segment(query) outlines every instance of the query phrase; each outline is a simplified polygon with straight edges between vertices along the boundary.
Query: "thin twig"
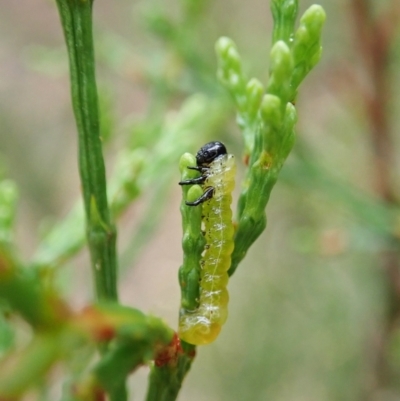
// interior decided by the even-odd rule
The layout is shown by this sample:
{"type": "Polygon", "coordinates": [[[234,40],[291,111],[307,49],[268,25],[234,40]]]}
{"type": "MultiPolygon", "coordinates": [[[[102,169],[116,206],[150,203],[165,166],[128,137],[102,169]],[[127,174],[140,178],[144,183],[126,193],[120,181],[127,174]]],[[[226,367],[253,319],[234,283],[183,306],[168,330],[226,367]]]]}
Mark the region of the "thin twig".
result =
{"type": "Polygon", "coordinates": [[[116,273],[117,267],[115,242],[116,238],[116,231],[111,221],[107,199],[105,170],[99,126],[98,103],[95,73],[94,53],[92,31],[92,6],[93,0],[86,1],[74,0],[57,0],[69,56],[70,66],[72,101],[78,131],[79,165],[86,219],[86,227],[87,239],[91,255],[93,275],[98,299],[117,300],[116,273]]]}
{"type": "MultiPolygon", "coordinates": [[[[390,101],[390,87],[389,64],[391,47],[400,17],[400,9],[398,0],[392,0],[387,12],[378,17],[374,17],[371,8],[371,3],[366,0],[351,0],[350,4],[355,28],[356,47],[360,52],[364,60],[367,75],[371,84],[370,96],[362,97],[366,115],[370,128],[370,138],[374,153],[375,179],[375,190],[378,196],[387,204],[392,206],[398,204],[391,179],[391,172],[394,171],[395,161],[394,146],[391,135],[391,129],[388,117],[388,108],[390,101]]],[[[389,359],[389,347],[394,334],[398,329],[400,318],[400,273],[399,252],[395,249],[400,247],[398,239],[394,235],[388,241],[389,249],[382,251],[380,256],[381,266],[386,277],[388,294],[388,309],[385,325],[376,344],[375,353],[375,381],[374,386],[376,390],[387,387],[391,383],[392,375],[389,359]]]]}
{"type": "MultiPolygon", "coordinates": [[[[393,146],[390,134],[390,129],[387,115],[389,99],[390,98],[388,72],[390,49],[392,37],[388,36],[387,32],[393,32],[392,28],[387,28],[388,21],[379,19],[373,19],[370,3],[365,0],[351,0],[351,8],[354,21],[356,44],[364,60],[371,86],[370,91],[370,96],[363,98],[367,117],[370,127],[371,142],[374,150],[375,178],[375,190],[381,198],[390,203],[395,203],[395,198],[391,181],[391,173],[394,162],[393,146]]],[[[391,24],[395,24],[396,20],[390,19],[391,24]]]]}

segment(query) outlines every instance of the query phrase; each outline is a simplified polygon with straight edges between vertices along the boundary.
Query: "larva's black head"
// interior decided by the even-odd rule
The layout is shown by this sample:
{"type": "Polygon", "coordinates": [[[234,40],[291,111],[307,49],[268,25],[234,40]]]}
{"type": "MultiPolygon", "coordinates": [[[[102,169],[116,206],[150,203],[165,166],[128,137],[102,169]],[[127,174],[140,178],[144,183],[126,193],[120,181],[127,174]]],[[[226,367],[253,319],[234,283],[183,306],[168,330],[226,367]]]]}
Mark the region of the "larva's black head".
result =
{"type": "Polygon", "coordinates": [[[226,146],[222,143],[217,141],[213,141],[206,144],[197,152],[196,157],[197,165],[200,166],[208,165],[215,160],[219,156],[227,154],[226,146]]]}

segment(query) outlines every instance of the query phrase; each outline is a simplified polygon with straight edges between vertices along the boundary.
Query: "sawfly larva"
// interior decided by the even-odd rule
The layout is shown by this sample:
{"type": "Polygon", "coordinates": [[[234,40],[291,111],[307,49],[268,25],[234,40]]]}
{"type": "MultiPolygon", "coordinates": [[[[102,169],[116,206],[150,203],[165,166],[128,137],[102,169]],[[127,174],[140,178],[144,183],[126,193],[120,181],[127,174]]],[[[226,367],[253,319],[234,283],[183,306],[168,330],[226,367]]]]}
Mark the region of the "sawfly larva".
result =
{"type": "Polygon", "coordinates": [[[231,205],[236,168],[234,156],[227,153],[225,146],[220,142],[210,142],[205,145],[196,153],[196,166],[187,167],[198,171],[202,174],[196,178],[180,182],[180,185],[201,184],[204,193],[197,200],[185,203],[189,206],[197,206],[202,204],[202,222],[206,243],[200,263],[200,281],[199,304],[198,308],[194,310],[181,309],[178,332],[181,339],[191,344],[198,345],[208,344],[215,340],[227,318],[227,306],[229,298],[227,289],[228,277],[228,270],[231,264],[231,256],[234,247],[231,205]]]}

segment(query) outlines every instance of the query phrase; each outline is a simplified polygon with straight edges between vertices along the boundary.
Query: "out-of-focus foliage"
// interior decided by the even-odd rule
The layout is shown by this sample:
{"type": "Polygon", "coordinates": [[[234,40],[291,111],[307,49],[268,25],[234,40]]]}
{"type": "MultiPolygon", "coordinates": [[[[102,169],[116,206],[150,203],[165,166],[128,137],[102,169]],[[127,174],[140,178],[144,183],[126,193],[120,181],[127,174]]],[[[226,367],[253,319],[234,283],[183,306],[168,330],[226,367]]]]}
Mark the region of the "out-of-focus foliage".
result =
{"type": "MultiPolygon", "coordinates": [[[[323,40],[324,57],[315,74],[306,79],[296,105],[300,117],[297,143],[282,172],[268,206],[268,227],[230,282],[230,316],[224,331],[215,345],[201,350],[182,391],[182,400],[220,400],[389,400],[399,398],[399,343],[395,334],[386,351],[381,350],[387,332],[391,284],[384,265],[388,254],[397,254],[400,222],[398,204],[382,199],[375,189],[374,143],[369,135],[370,123],[361,105],[372,87],[365,61],[360,58],[355,24],[350,7],[360,2],[349,0],[338,2],[320,0],[329,16],[323,40]],[[382,354],[389,356],[392,372],[382,387],[382,354]]],[[[102,114],[102,127],[110,175],[109,197],[119,221],[123,268],[132,267],[132,260],[138,261],[137,273],[123,278],[123,297],[127,304],[145,286],[145,292],[158,295],[164,310],[150,297],[141,305],[173,322],[176,317],[177,300],[169,301],[169,291],[174,282],[181,255],[172,256],[167,284],[154,273],[168,270],[168,260],[157,260],[160,242],[171,248],[181,240],[178,213],[173,226],[164,212],[171,199],[178,206],[178,192],[171,194],[171,188],[178,180],[177,162],[183,151],[193,152],[210,139],[224,140],[231,152],[239,156],[242,143],[234,123],[234,104],[215,79],[216,63],[213,46],[217,38],[226,34],[236,42],[244,60],[243,71],[266,82],[268,71],[266,62],[271,41],[267,2],[153,1],[134,3],[124,0],[107,4],[96,3],[96,44],[102,114]],[[129,212],[125,207],[140,194],[146,198],[129,212]],[[114,149],[124,146],[127,150],[114,157],[114,149]],[[139,223],[131,224],[132,217],[140,216],[139,223]],[[155,229],[161,218],[161,229],[155,229]]],[[[67,91],[66,59],[56,13],[52,2],[27,1],[5,3],[0,14],[0,56],[2,60],[0,87],[0,158],[8,176],[17,183],[21,193],[15,238],[21,249],[8,249],[19,263],[32,254],[39,273],[51,280],[60,273],[52,269],[69,260],[65,269],[87,269],[87,260],[68,259],[82,247],[83,233],[79,211],[64,220],[65,228],[57,224],[79,195],[74,134],[67,91]],[[44,224],[43,239],[38,239],[38,222],[50,214],[58,216],[44,224]],[[55,239],[59,248],[46,247],[55,239]]],[[[398,155],[399,75],[396,30],[391,39],[390,67],[384,73],[390,89],[390,106],[385,111],[391,134],[390,148],[398,155]]],[[[30,333],[24,324],[9,317],[9,305],[1,305],[0,352],[25,342],[30,333]]],[[[395,17],[390,0],[383,2],[364,1],[371,9],[371,18],[386,18],[387,27],[395,17]]],[[[64,291],[74,299],[79,291],[92,286],[75,282],[64,291]]],[[[399,162],[395,159],[391,173],[392,187],[397,188],[399,162]]],[[[300,13],[311,5],[311,0],[300,1],[300,13]]],[[[145,383],[134,383],[138,400],[145,383]]]]}

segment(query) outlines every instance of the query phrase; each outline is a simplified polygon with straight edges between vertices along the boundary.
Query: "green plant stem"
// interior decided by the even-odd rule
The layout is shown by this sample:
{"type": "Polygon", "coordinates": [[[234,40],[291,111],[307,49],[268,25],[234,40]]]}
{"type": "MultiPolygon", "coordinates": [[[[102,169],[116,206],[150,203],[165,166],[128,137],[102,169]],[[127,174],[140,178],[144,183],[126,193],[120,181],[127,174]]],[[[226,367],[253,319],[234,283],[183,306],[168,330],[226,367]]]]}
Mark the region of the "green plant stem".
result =
{"type": "Polygon", "coordinates": [[[167,364],[167,365],[161,367],[153,366],[150,375],[148,391],[146,401],[175,401],[181,388],[184,379],[191,366],[193,360],[195,356],[196,346],[183,342],[182,343],[183,353],[178,358],[176,364],[172,365],[167,364]]]}
{"type": "Polygon", "coordinates": [[[90,250],[97,297],[99,299],[117,300],[116,276],[117,266],[115,245],[116,239],[116,230],[111,221],[107,199],[105,171],[99,127],[98,102],[95,75],[93,40],[92,33],[92,8],[93,0],[57,0],[69,56],[72,99],[73,107],[78,130],[79,166],[86,217],[86,235],[90,250]]]}
{"type": "MultiPolygon", "coordinates": [[[[182,190],[183,195],[181,205],[181,209],[183,234],[182,245],[184,253],[183,263],[179,270],[178,276],[181,289],[181,308],[180,313],[186,313],[187,309],[192,310],[198,307],[199,287],[199,271],[201,255],[204,248],[205,242],[201,229],[202,207],[190,207],[185,204],[186,200],[193,201],[203,194],[200,186],[196,185],[190,187],[183,185],[182,190]]],[[[181,348],[178,353],[176,358],[162,366],[154,365],[151,371],[146,401],[174,401],[177,397],[183,381],[190,368],[196,352],[196,347],[181,340],[181,348]]],[[[182,181],[197,177],[199,173],[187,167],[196,165],[196,160],[195,156],[189,153],[184,153],[181,158],[179,165],[182,181]]]]}

